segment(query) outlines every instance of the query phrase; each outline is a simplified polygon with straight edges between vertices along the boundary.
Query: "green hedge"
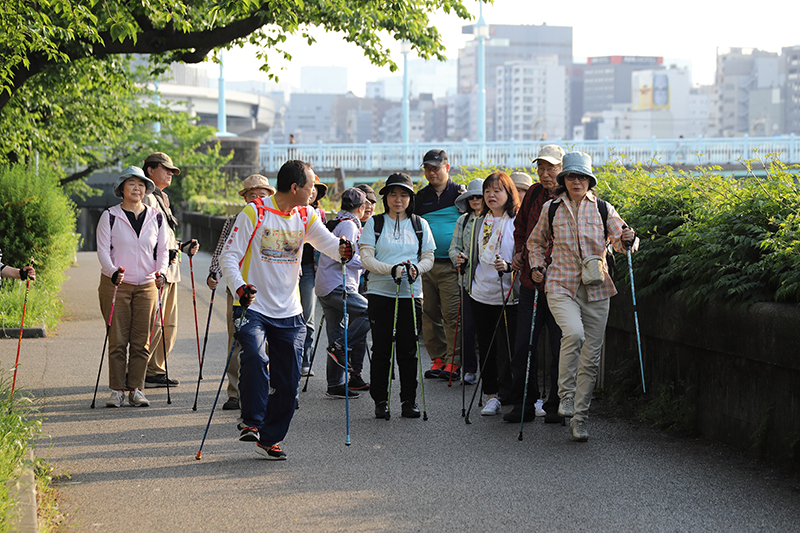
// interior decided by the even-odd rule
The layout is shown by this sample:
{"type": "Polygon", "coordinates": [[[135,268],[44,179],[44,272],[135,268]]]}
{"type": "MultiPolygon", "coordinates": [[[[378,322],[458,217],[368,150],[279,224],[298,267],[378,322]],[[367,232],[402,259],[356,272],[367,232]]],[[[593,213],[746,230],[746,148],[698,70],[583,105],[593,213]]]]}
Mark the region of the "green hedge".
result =
{"type": "MultiPolygon", "coordinates": [[[[20,165],[11,168],[0,167],[0,233],[0,247],[3,251],[3,263],[16,267],[31,264],[32,258],[38,278],[30,284],[25,321],[26,325],[45,325],[49,328],[55,327],[62,312],[62,305],[58,297],[65,271],[69,267],[77,249],[78,237],[75,233],[76,207],[63,192],[58,183],[62,173],[45,167],[37,173],[20,165]]],[[[0,327],[19,327],[25,292],[25,283],[14,279],[4,278],[0,287],[0,327]]]]}

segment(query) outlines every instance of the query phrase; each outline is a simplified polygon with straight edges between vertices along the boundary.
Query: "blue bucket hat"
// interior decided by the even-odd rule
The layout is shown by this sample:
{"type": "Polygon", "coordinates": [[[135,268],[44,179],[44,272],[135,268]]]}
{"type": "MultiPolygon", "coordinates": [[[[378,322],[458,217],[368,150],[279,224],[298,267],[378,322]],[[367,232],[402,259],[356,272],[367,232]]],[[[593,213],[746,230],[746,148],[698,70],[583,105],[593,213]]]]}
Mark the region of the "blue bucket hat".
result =
{"type": "Polygon", "coordinates": [[[134,177],[142,180],[146,185],[146,190],[145,194],[151,194],[155,189],[155,184],[150,178],[146,177],[143,171],[140,167],[132,166],[127,166],[122,172],[115,183],[113,191],[116,198],[123,198],[122,191],[122,186],[128,178],[134,177]]]}
{"type": "Polygon", "coordinates": [[[592,163],[591,156],[583,152],[575,151],[564,154],[562,161],[562,170],[557,176],[556,180],[559,185],[564,186],[565,176],[569,174],[576,174],[588,176],[590,179],[589,189],[594,188],[597,183],[597,179],[592,170],[592,163]]]}
{"type": "Polygon", "coordinates": [[[484,179],[478,178],[470,181],[467,190],[458,197],[454,203],[461,213],[468,212],[467,203],[472,197],[483,197],[483,192],[482,188],[484,179]]]}

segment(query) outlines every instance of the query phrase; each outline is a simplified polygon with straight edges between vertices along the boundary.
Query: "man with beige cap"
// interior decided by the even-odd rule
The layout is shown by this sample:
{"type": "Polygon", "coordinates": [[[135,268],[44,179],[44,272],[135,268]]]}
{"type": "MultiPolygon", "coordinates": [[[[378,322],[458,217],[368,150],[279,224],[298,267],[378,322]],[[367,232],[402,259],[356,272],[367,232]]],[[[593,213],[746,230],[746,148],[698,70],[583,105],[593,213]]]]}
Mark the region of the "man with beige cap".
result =
{"type": "Polygon", "coordinates": [[[545,416],[545,422],[559,422],[560,418],[557,413],[559,402],[557,381],[561,331],[550,313],[543,291],[543,284],[536,284],[532,281],[526,244],[528,237],[539,220],[542,207],[546,202],[555,197],[553,193],[557,187],[556,177],[562,168],[561,161],[565,152],[559,145],[545,145],[533,161],[537,166],[538,183],[528,188],[515,221],[515,253],[512,263],[512,269],[520,271],[519,279],[521,283],[519,301],[517,335],[512,363],[512,391],[510,401],[514,408],[503,416],[505,421],[517,423],[521,420],[530,335],[533,326],[533,336],[531,352],[530,378],[528,382],[528,403],[525,407],[525,421],[533,420],[536,414],[545,416]],[[535,407],[535,403],[540,397],[538,382],[538,361],[536,348],[543,325],[547,326],[552,356],[550,367],[550,379],[545,378],[549,395],[544,405],[544,413],[535,407]],[[535,324],[531,324],[535,292],[537,285],[540,290],[536,308],[535,324]]]}
{"type": "MultiPolygon", "coordinates": [[[[228,399],[222,406],[223,410],[236,410],[240,409],[238,384],[239,378],[239,353],[242,347],[237,343],[233,349],[235,328],[233,322],[233,308],[240,305],[238,299],[234,300],[230,289],[226,287],[227,302],[226,313],[226,321],[228,337],[227,354],[234,350],[227,368],[228,382],[228,399]]],[[[253,174],[243,181],[242,188],[238,193],[248,204],[258,198],[266,198],[275,193],[275,188],[269,184],[268,178],[260,174],[253,174]]],[[[222,272],[219,263],[219,257],[224,247],[236,217],[234,214],[226,220],[220,235],[216,248],[212,257],[207,280],[208,287],[213,290],[217,288],[222,272]]]]}
{"type": "MultiPolygon", "coordinates": [[[[168,195],[163,191],[171,184],[172,176],[180,174],[180,169],[174,165],[170,157],[162,152],[156,152],[149,155],[145,160],[142,168],[146,177],[153,181],[156,187],[152,193],[145,196],[143,203],[161,212],[167,225],[169,260],[164,288],[161,298],[163,314],[163,327],[156,327],[150,343],[150,355],[145,382],[145,388],[167,387],[166,358],[174,346],[177,335],[177,284],[180,280],[180,266],[177,258],[182,248],[191,255],[196,254],[200,246],[195,239],[182,244],[175,239],[175,231],[179,224],[172,212],[168,195]],[[161,340],[162,330],[165,342],[161,340]]],[[[169,386],[173,387],[179,384],[178,380],[169,379],[169,386]]]]}

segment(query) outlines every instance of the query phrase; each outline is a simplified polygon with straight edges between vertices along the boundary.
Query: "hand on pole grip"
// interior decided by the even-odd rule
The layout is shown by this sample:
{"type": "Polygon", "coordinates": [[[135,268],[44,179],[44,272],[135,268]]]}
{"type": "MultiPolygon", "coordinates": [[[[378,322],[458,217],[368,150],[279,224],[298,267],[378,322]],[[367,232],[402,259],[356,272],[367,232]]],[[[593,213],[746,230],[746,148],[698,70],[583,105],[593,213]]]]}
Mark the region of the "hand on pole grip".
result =
{"type": "Polygon", "coordinates": [[[352,260],[354,253],[353,245],[350,241],[343,237],[340,237],[339,242],[339,251],[341,258],[343,262],[348,262],[352,260]]]}
{"type": "Polygon", "coordinates": [[[196,239],[192,239],[189,241],[181,244],[180,247],[181,250],[191,256],[195,255],[199,250],[199,243],[196,239]]]}
{"type": "Polygon", "coordinates": [[[406,265],[406,273],[410,284],[413,284],[416,280],[418,276],[418,271],[417,266],[407,260],[406,265]]]}
{"type": "Polygon", "coordinates": [[[112,274],[111,279],[113,285],[120,286],[118,285],[123,281],[125,269],[122,267],[120,267],[112,274]]]}
{"type": "Polygon", "coordinates": [[[634,245],[636,235],[634,231],[626,225],[622,225],[623,233],[621,238],[623,245],[626,249],[630,249],[634,245]],[[626,239],[626,233],[629,236],[626,239]]]}
{"type": "Polygon", "coordinates": [[[392,267],[391,272],[392,278],[394,279],[395,283],[399,285],[402,281],[402,277],[403,277],[405,273],[405,269],[406,265],[402,263],[398,263],[392,267]]]}
{"type": "Polygon", "coordinates": [[[210,272],[207,278],[207,285],[211,290],[215,290],[218,286],[218,282],[216,273],[212,272],[210,272]]]}
{"type": "Polygon", "coordinates": [[[177,249],[171,249],[169,250],[168,251],[168,260],[169,264],[174,264],[176,261],[178,256],[179,250],[177,249]]]}
{"type": "Polygon", "coordinates": [[[159,290],[162,289],[166,282],[166,277],[163,273],[157,272],[155,274],[155,280],[156,286],[159,290]]]}
{"type": "Polygon", "coordinates": [[[465,272],[468,265],[469,261],[467,256],[461,252],[459,252],[456,257],[456,263],[458,272],[463,275],[465,272]]]}
{"type": "Polygon", "coordinates": [[[29,278],[32,280],[35,280],[36,276],[35,270],[33,266],[23,266],[19,271],[19,275],[21,280],[25,280],[29,278]]]}
{"type": "Polygon", "coordinates": [[[246,284],[248,285],[243,285],[237,289],[237,294],[240,304],[245,307],[249,307],[255,300],[255,296],[257,292],[257,288],[250,284],[246,284]]]}
{"type": "Polygon", "coordinates": [[[540,266],[531,269],[531,278],[533,282],[538,284],[542,282],[544,278],[543,274],[544,268],[540,266]]]}

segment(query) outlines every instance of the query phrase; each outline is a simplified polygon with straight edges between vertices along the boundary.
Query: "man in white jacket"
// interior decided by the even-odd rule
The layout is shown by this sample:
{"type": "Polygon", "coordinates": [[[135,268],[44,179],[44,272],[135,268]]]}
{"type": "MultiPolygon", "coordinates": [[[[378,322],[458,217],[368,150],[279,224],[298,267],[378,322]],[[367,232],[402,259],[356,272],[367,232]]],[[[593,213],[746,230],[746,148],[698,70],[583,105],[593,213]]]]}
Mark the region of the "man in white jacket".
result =
{"type": "Polygon", "coordinates": [[[239,438],[243,441],[257,441],[256,452],[269,459],[280,460],[287,458],[278,443],[285,437],[294,413],[300,378],[300,365],[305,335],[305,323],[298,294],[298,281],[303,244],[307,241],[322,253],[336,260],[352,258],[352,244],[345,240],[340,241],[327,230],[315,209],[307,205],[314,187],[314,173],[306,162],[291,160],[282,166],[277,175],[277,193],[270,197],[248,204],[238,216],[219,260],[226,283],[241,305],[234,313],[241,345],[239,390],[243,428],[239,438]],[[269,355],[262,349],[265,342],[269,344],[269,355]]]}

